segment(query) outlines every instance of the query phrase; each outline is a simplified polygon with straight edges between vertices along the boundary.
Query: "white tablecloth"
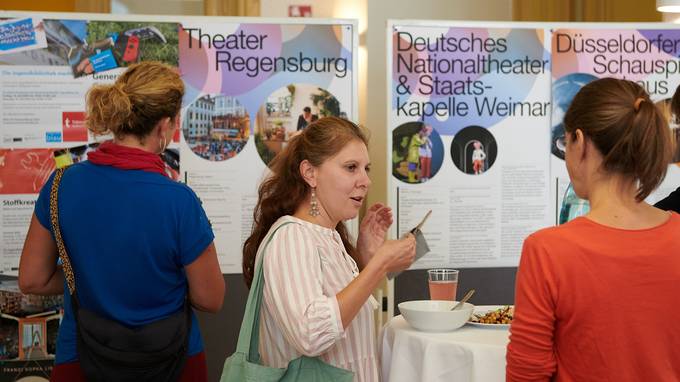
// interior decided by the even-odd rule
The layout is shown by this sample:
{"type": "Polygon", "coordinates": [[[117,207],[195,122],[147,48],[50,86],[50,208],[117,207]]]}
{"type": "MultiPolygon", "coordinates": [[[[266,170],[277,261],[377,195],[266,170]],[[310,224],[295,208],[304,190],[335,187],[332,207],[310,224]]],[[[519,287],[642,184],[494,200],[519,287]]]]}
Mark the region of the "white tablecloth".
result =
{"type": "Polygon", "coordinates": [[[392,382],[440,381],[453,382],[469,381],[482,382],[505,381],[506,349],[509,339],[509,330],[505,328],[494,328],[466,325],[454,331],[441,333],[430,333],[417,331],[410,326],[402,316],[396,316],[387,323],[381,334],[381,356],[382,380],[392,382]]]}

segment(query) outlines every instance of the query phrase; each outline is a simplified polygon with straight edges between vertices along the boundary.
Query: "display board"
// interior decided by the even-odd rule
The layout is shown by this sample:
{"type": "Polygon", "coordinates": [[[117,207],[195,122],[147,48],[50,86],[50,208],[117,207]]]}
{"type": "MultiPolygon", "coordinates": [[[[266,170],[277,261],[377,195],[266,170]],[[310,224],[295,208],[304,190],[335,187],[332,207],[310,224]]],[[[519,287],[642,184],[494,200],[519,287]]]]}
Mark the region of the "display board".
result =
{"type": "Polygon", "coordinates": [[[428,209],[434,211],[424,230],[431,252],[413,264],[414,270],[441,266],[460,267],[503,267],[517,264],[523,238],[529,233],[550,224],[548,147],[550,115],[550,61],[548,32],[542,28],[528,27],[524,24],[504,25],[395,21],[389,27],[388,92],[390,96],[388,134],[389,199],[397,213],[396,234],[400,235],[412,228],[428,209]]]}
{"type": "Polygon", "coordinates": [[[352,119],[355,115],[354,96],[353,46],[354,30],[353,25],[330,24],[298,25],[218,23],[193,22],[183,24],[185,37],[180,38],[180,69],[189,89],[186,99],[188,105],[183,120],[183,144],[180,151],[181,167],[188,185],[198,193],[211,220],[223,273],[240,273],[242,257],[241,245],[251,232],[253,209],[257,200],[256,187],[265,173],[266,165],[306,125],[305,108],[310,108],[309,120],[327,116],[338,116],[352,119]],[[206,120],[218,121],[218,115],[235,116],[218,122],[224,124],[205,139],[206,120]],[[229,50],[220,50],[221,46],[230,43],[227,36],[238,36],[229,50]],[[223,145],[224,137],[235,137],[228,145],[223,145]]]}
{"type": "MultiPolygon", "coordinates": [[[[161,61],[178,68],[186,85],[180,125],[174,141],[164,155],[173,176],[193,188],[201,200],[212,225],[222,273],[241,273],[241,244],[250,232],[259,181],[268,173],[267,163],[310,121],[325,116],[357,117],[356,20],[332,20],[192,17],[162,16],[131,16],[18,13],[0,13],[0,119],[0,225],[2,232],[0,247],[0,274],[16,275],[22,246],[38,192],[61,158],[68,163],[86,160],[86,153],[107,137],[93,137],[85,127],[85,94],[93,84],[111,83],[132,63],[147,60],[161,61]]],[[[350,222],[350,231],[356,234],[356,222],[350,222]]]]}
{"type": "MultiPolygon", "coordinates": [[[[677,142],[680,134],[675,116],[670,112],[670,101],[680,82],[680,30],[677,25],[667,24],[617,25],[609,26],[586,24],[564,25],[554,29],[552,34],[553,80],[552,84],[551,157],[551,195],[556,205],[560,205],[564,191],[569,181],[564,160],[564,148],[559,143],[564,134],[562,119],[574,96],[582,86],[598,78],[609,77],[622,78],[637,82],[647,91],[653,101],[667,116],[672,133],[677,142]]],[[[676,151],[672,159],[664,182],[646,200],[651,203],[658,201],[680,186],[680,152],[676,151]]]]}
{"type": "MultiPolygon", "coordinates": [[[[413,265],[413,270],[436,267],[513,267],[517,265],[524,237],[537,229],[555,224],[563,193],[569,182],[560,138],[564,136],[562,119],[572,99],[581,86],[597,78],[610,77],[631,79],[643,86],[656,104],[666,112],[674,137],[680,131],[670,111],[670,99],[680,83],[680,30],[675,25],[657,24],[628,25],[622,24],[550,24],[413,21],[391,21],[388,30],[388,92],[390,96],[388,134],[389,200],[398,213],[394,236],[407,232],[430,208],[435,212],[423,229],[432,251],[413,265]]],[[[652,203],[665,196],[680,183],[679,155],[675,154],[663,185],[647,199],[652,203]]]]}
{"type": "MultiPolygon", "coordinates": [[[[680,29],[674,24],[513,23],[393,20],[388,23],[387,78],[388,109],[388,195],[390,204],[395,206],[397,223],[392,232],[394,238],[408,231],[430,208],[434,212],[422,230],[432,250],[398,277],[388,292],[390,315],[400,301],[428,298],[426,269],[440,267],[461,268],[459,295],[472,287],[478,291],[472,302],[492,304],[511,304],[514,298],[514,282],[523,240],[533,231],[556,224],[569,180],[564,160],[562,119],[574,96],[582,86],[595,79],[605,77],[625,78],[639,83],[666,114],[672,134],[677,140],[680,131],[670,110],[670,99],[680,83],[680,29]]],[[[673,158],[664,183],[646,200],[652,204],[680,186],[680,150],[673,158]]]]}

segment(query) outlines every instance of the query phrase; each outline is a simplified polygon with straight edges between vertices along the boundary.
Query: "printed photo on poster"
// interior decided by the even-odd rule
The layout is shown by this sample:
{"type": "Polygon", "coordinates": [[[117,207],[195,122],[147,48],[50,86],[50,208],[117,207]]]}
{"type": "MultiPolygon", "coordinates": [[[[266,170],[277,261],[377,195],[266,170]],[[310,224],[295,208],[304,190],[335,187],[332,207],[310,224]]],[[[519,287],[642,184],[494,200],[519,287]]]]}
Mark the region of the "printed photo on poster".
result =
{"type": "Polygon", "coordinates": [[[178,66],[179,57],[178,42],[178,23],[145,23],[98,21],[90,21],[87,26],[87,39],[85,43],[77,47],[69,55],[69,64],[72,68],[75,77],[105,71],[119,67],[125,67],[131,64],[142,61],[159,61],[174,66],[178,66]]]}
{"type": "Polygon", "coordinates": [[[565,142],[564,144],[565,134],[563,120],[565,114],[574,97],[579,90],[588,83],[598,78],[593,75],[584,73],[574,73],[563,76],[552,83],[552,95],[553,103],[551,120],[553,124],[551,131],[551,154],[558,158],[564,160],[565,142]]]}
{"type": "Polygon", "coordinates": [[[44,27],[40,18],[30,18],[14,19],[6,21],[0,21],[0,54],[12,53],[43,48],[47,46],[44,27]]]}
{"type": "Polygon", "coordinates": [[[16,280],[4,280],[0,285],[0,310],[2,314],[0,321],[0,360],[33,360],[53,358],[55,354],[57,332],[63,306],[63,295],[45,296],[29,295],[21,293],[16,280]]]}
{"type": "MultiPolygon", "coordinates": [[[[656,102],[655,104],[662,113],[668,122],[674,142],[680,142],[680,116],[675,115],[672,111],[671,103],[673,99],[667,98],[656,102]]],[[[676,144],[675,152],[670,162],[677,165],[680,165],[680,145],[676,144]]]]}
{"type": "Polygon", "coordinates": [[[459,131],[454,137],[451,146],[451,158],[456,167],[465,174],[476,175],[480,175],[489,170],[495,162],[497,154],[497,143],[492,133],[488,129],[478,126],[468,126],[459,131]]]}
{"type": "MultiPolygon", "coordinates": [[[[36,38],[41,36],[45,42],[29,46],[31,51],[24,49],[11,49],[11,44],[3,44],[8,49],[2,54],[3,43],[0,39],[0,64],[11,65],[62,66],[66,65],[71,66],[74,78],[126,66],[144,60],[161,61],[173,66],[178,66],[179,55],[178,42],[178,23],[93,21],[81,20],[57,20],[47,19],[41,21],[36,28],[36,38]]],[[[17,35],[9,40],[13,41],[22,36],[17,35]]]]}
{"type": "Polygon", "coordinates": [[[414,184],[426,182],[436,175],[441,167],[443,160],[443,144],[438,132],[429,125],[422,122],[408,122],[397,127],[392,133],[392,175],[397,179],[404,182],[414,184]]]}
{"type": "Polygon", "coordinates": [[[336,97],[328,91],[315,85],[305,84],[290,84],[275,91],[268,96],[265,102],[258,111],[256,119],[255,140],[257,150],[264,163],[268,165],[275,155],[279,153],[292,137],[298,134],[310,123],[320,118],[331,116],[347,118],[346,112],[336,97]]]}
{"type": "Polygon", "coordinates": [[[85,44],[87,31],[87,21],[83,20],[61,20],[43,19],[40,24],[45,36],[46,45],[39,49],[34,49],[23,51],[15,51],[4,54],[0,54],[0,64],[7,65],[53,66],[61,66],[68,65],[70,53],[79,46],[85,44]]]}
{"type": "Polygon", "coordinates": [[[179,56],[178,41],[178,23],[140,22],[91,21],[83,20],[60,20],[44,19],[40,25],[44,32],[46,43],[44,48],[0,54],[0,65],[71,66],[74,78],[129,65],[144,60],[160,61],[178,67],[179,56]]]}
{"type": "Polygon", "coordinates": [[[53,158],[53,149],[0,149],[0,194],[37,194],[49,177],[52,172],[55,168],[55,162],[53,158]]]}
{"type": "Polygon", "coordinates": [[[250,118],[248,112],[235,97],[227,96],[220,94],[208,94],[199,98],[188,107],[183,118],[182,131],[185,141],[193,153],[203,159],[211,161],[223,161],[234,157],[239,154],[246,144],[250,135],[250,118]]]}

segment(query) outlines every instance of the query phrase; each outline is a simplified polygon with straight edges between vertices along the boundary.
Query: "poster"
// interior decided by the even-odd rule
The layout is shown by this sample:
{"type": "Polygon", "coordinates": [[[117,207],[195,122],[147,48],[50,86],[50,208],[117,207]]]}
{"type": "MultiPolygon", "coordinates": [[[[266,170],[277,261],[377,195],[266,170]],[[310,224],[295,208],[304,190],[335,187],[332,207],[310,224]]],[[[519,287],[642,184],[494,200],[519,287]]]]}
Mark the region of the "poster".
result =
{"type": "Polygon", "coordinates": [[[353,23],[285,24],[254,24],[186,22],[179,33],[180,68],[187,86],[182,121],[181,169],[187,183],[199,196],[212,225],[221,268],[224,273],[241,273],[242,245],[252,229],[253,210],[257,200],[257,185],[268,172],[268,164],[308,122],[327,116],[336,116],[352,119],[357,116],[355,101],[356,81],[354,49],[356,29],[353,23]]]}
{"type": "MultiPolygon", "coordinates": [[[[93,137],[85,127],[85,95],[92,85],[113,83],[129,64],[145,60],[158,60],[177,67],[179,58],[178,39],[179,22],[168,21],[91,20],[63,14],[24,14],[0,13],[0,34],[0,204],[0,227],[2,239],[0,246],[0,275],[17,275],[20,255],[39,190],[56,167],[86,159],[86,152],[108,137],[93,137]],[[136,41],[133,47],[130,40],[136,41]]],[[[177,140],[164,154],[167,163],[175,165],[167,170],[175,179],[179,179],[179,134],[177,140]]]]}
{"type": "Polygon", "coordinates": [[[18,271],[19,259],[34,208],[38,193],[55,168],[53,156],[54,150],[46,148],[34,149],[8,149],[0,148],[0,222],[2,242],[0,249],[0,274],[16,275],[18,271]]]}
{"type": "Polygon", "coordinates": [[[85,98],[87,90],[94,84],[113,83],[128,65],[143,60],[156,60],[177,67],[179,57],[177,40],[179,24],[175,22],[144,22],[73,19],[49,19],[34,15],[31,19],[38,23],[46,38],[46,46],[33,46],[28,50],[0,52],[0,86],[2,90],[0,101],[0,116],[2,123],[0,134],[0,147],[13,148],[34,148],[45,147],[60,148],[76,146],[95,141],[85,126],[85,98]],[[136,45],[131,45],[130,39],[137,39],[136,45]]]}
{"type": "MultiPolygon", "coordinates": [[[[173,143],[162,155],[169,175],[174,179],[187,183],[198,195],[212,225],[221,268],[224,273],[241,273],[241,245],[252,228],[252,212],[257,199],[257,184],[268,172],[268,164],[307,123],[324,116],[357,117],[356,22],[336,20],[294,20],[283,22],[270,20],[208,17],[137,16],[90,19],[88,15],[20,13],[0,12],[0,190],[1,215],[0,274],[17,276],[19,258],[38,192],[54,168],[85,160],[87,153],[108,137],[93,137],[85,127],[85,100],[88,89],[93,85],[113,83],[128,65],[145,60],[161,61],[179,69],[186,88],[178,131],[173,143]]],[[[357,223],[349,222],[350,231],[355,235],[357,223]]]]}
{"type": "Polygon", "coordinates": [[[53,360],[30,360],[8,361],[0,361],[0,380],[10,382],[22,382],[26,381],[37,382],[48,382],[53,366],[53,360]]]}
{"type": "Polygon", "coordinates": [[[61,295],[49,296],[26,295],[21,293],[17,281],[3,280],[0,284],[0,381],[13,381],[29,375],[39,375],[48,379],[52,361],[56,351],[56,346],[59,325],[63,314],[63,299],[61,295]],[[50,366],[46,369],[34,367],[48,360],[43,366],[50,366]]]}
{"type": "Polygon", "coordinates": [[[432,251],[413,264],[414,269],[438,267],[492,267],[517,265],[523,239],[529,233],[550,224],[548,147],[550,112],[550,66],[549,43],[544,29],[515,24],[490,27],[472,23],[392,22],[388,30],[388,89],[390,97],[388,133],[389,201],[396,209],[396,235],[400,236],[415,226],[428,210],[434,211],[422,230],[432,251]]]}
{"type": "MultiPolygon", "coordinates": [[[[551,122],[551,191],[553,205],[559,206],[569,181],[564,159],[564,147],[560,143],[564,136],[563,117],[573,98],[581,87],[597,78],[612,77],[631,80],[642,86],[650,96],[652,101],[667,113],[672,134],[677,141],[680,136],[680,132],[674,116],[670,113],[670,101],[680,82],[680,30],[674,29],[667,25],[651,25],[638,29],[627,27],[614,27],[606,28],[577,24],[568,28],[555,29],[551,36],[553,61],[552,86],[553,108],[551,122]]],[[[676,152],[669,166],[665,181],[646,200],[652,204],[666,196],[680,185],[680,152],[676,152]]]]}

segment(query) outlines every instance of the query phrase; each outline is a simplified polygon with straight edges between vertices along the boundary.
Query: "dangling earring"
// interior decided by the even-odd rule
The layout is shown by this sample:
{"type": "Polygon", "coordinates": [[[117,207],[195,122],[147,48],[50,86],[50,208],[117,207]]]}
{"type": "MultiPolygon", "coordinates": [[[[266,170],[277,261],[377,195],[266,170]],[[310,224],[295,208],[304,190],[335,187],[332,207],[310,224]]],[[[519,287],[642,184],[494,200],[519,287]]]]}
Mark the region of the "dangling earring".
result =
{"type": "Polygon", "coordinates": [[[161,149],[159,153],[160,154],[162,154],[165,150],[167,147],[169,143],[166,137],[164,135],[159,142],[161,149]]]}
{"type": "Polygon", "coordinates": [[[315,187],[312,187],[311,192],[311,201],[310,203],[311,205],[309,213],[310,216],[315,217],[320,215],[320,212],[318,206],[318,201],[316,196],[315,187]]]}

